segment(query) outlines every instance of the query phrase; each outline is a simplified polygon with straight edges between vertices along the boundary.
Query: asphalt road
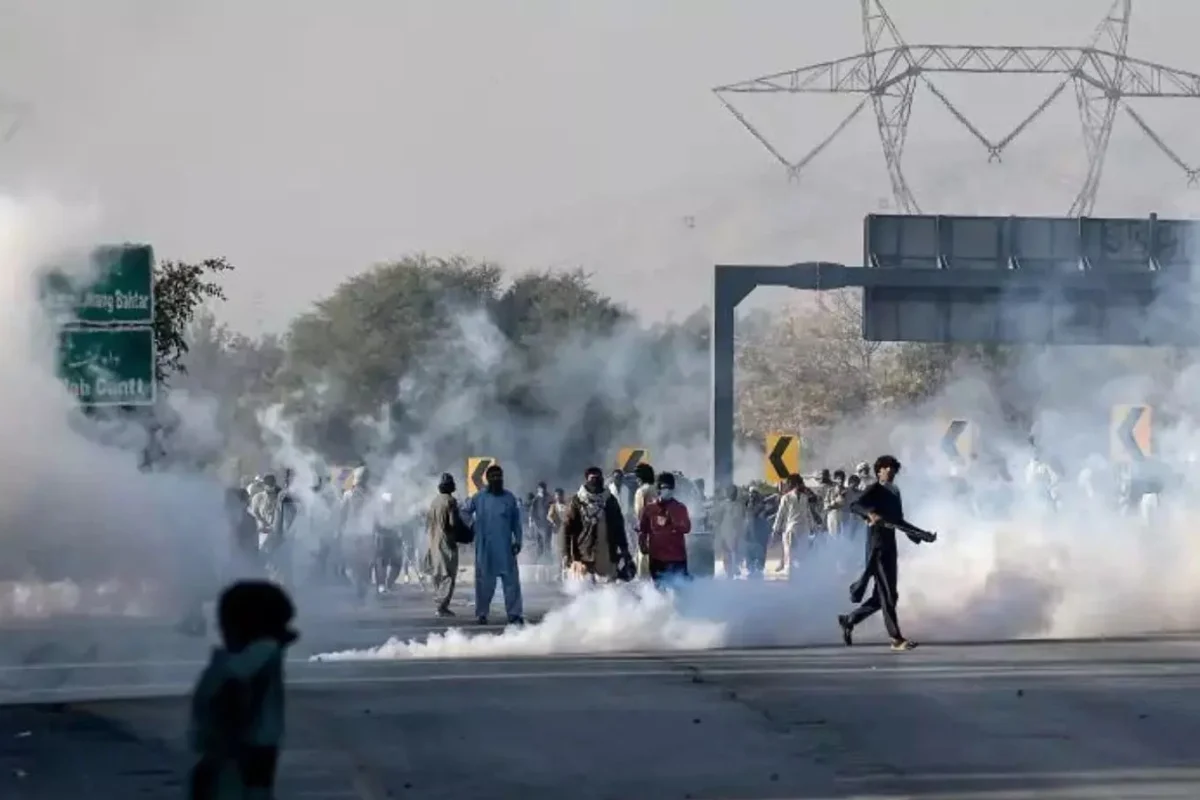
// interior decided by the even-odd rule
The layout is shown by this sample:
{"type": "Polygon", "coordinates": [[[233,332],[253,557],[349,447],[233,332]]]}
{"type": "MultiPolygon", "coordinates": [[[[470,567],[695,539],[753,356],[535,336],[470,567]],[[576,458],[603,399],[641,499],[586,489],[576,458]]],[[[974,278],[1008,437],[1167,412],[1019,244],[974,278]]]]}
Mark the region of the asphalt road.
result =
{"type": "MultiPolygon", "coordinates": [[[[289,667],[289,736],[277,796],[287,798],[480,798],[658,800],[681,799],[884,798],[1129,800],[1200,797],[1195,721],[1200,715],[1200,640],[1188,636],[1091,642],[1046,642],[969,645],[928,643],[912,653],[893,654],[880,644],[687,654],[473,660],[312,663],[302,651],[289,667]]],[[[113,625],[91,659],[70,663],[71,648],[45,652],[19,670],[9,664],[9,690],[0,709],[0,796],[8,800],[96,797],[180,797],[187,760],[182,748],[186,687],[201,665],[203,642],[150,651],[168,640],[162,628],[145,622],[113,625]],[[110,658],[116,647],[137,657],[119,664],[110,658]],[[40,669],[47,675],[40,685],[27,680],[40,669]]],[[[328,633],[374,645],[393,632],[434,629],[417,607],[329,622],[328,633]]]]}

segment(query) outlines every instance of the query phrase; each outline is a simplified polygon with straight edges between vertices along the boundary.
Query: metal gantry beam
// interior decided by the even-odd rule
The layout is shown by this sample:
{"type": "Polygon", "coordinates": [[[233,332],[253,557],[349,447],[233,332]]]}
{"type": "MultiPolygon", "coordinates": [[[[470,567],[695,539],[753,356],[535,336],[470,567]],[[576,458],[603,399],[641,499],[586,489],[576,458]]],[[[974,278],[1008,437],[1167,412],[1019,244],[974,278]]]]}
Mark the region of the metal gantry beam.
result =
{"type": "Polygon", "coordinates": [[[906,44],[880,0],[861,0],[865,52],[715,88],[714,93],[735,118],[795,177],[844,130],[869,102],[874,112],[894,200],[899,212],[920,214],[920,207],[903,173],[902,162],[915,89],[923,85],[982,144],[993,162],[1072,84],[1076,96],[1088,165],[1086,176],[1068,212],[1072,217],[1092,214],[1103,171],[1104,161],[1117,112],[1123,109],[1159,150],[1182,170],[1190,185],[1200,181],[1200,168],[1187,163],[1126,101],[1133,99],[1200,99],[1200,74],[1129,56],[1127,52],[1132,0],[1116,0],[1084,46],[1061,46],[906,44]],[[790,161],[779,146],[769,140],[731,100],[735,95],[770,94],[863,94],[864,100],[818,145],[796,161],[790,161]],[[931,78],[944,73],[967,74],[1014,74],[1062,76],[1061,80],[1012,131],[992,141],[940,91],[931,78]]]}

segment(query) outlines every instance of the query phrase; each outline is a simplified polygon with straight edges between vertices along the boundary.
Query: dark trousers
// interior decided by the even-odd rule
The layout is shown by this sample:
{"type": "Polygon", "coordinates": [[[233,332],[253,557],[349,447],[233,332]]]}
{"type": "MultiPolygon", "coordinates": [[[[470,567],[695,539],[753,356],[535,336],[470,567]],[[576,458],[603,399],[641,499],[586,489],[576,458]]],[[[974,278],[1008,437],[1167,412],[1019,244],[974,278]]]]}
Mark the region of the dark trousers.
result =
{"type": "Polygon", "coordinates": [[[679,581],[690,579],[686,561],[678,562],[669,562],[656,560],[652,558],[648,560],[650,576],[656,586],[661,587],[679,581]]]}
{"type": "Polygon", "coordinates": [[[870,578],[873,584],[872,594],[848,616],[851,626],[856,626],[877,612],[882,611],[885,628],[890,638],[894,640],[902,639],[896,608],[898,598],[897,587],[897,553],[893,550],[876,550],[869,555],[863,579],[870,578]]]}
{"type": "Polygon", "coordinates": [[[390,588],[399,576],[403,563],[403,551],[401,538],[399,534],[388,531],[375,533],[375,583],[377,587],[390,588]]]}
{"type": "Polygon", "coordinates": [[[767,547],[765,543],[758,541],[749,541],[745,547],[745,558],[748,577],[758,579],[762,577],[765,567],[766,561],[767,547]]]}

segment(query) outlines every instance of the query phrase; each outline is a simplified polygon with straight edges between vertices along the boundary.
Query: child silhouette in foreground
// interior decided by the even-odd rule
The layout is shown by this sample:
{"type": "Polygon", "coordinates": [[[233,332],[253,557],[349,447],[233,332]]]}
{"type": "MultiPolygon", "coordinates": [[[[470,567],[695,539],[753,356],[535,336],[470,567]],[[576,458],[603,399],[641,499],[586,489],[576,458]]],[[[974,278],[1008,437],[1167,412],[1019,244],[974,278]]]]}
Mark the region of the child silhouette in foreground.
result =
{"type": "Polygon", "coordinates": [[[224,646],[214,648],[209,663],[200,676],[192,696],[189,736],[191,749],[197,756],[189,781],[190,800],[271,800],[284,722],[283,662],[286,650],[299,636],[290,626],[296,611],[285,591],[268,581],[242,581],[229,586],[218,599],[217,618],[224,646]]]}

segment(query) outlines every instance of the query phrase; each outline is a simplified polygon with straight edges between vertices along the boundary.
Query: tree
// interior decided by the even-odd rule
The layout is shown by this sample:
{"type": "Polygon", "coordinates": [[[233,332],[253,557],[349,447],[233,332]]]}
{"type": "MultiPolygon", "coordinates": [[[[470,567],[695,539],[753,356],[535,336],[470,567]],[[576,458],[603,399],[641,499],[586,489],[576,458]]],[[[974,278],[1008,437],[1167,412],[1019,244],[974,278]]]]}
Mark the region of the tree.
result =
{"type": "Polygon", "coordinates": [[[825,293],[816,309],[795,306],[766,324],[737,339],[739,426],[743,434],[758,439],[771,430],[803,431],[807,435],[829,427],[838,420],[861,413],[873,403],[876,385],[879,344],[862,340],[860,308],[850,291],[825,293]]]}
{"type": "Polygon", "coordinates": [[[269,333],[255,340],[235,331],[217,319],[211,308],[203,307],[195,315],[185,332],[187,351],[181,359],[181,368],[174,387],[218,396],[234,403],[268,401],[275,393],[277,376],[282,366],[285,354],[284,345],[278,336],[269,333]]]}
{"type": "Polygon", "coordinates": [[[155,311],[153,325],[156,343],[155,379],[165,385],[174,373],[187,373],[184,359],[190,347],[187,332],[199,308],[206,302],[225,299],[224,290],[210,277],[234,269],[223,256],[194,263],[167,260],[157,263],[154,270],[155,311]]]}
{"type": "Polygon", "coordinates": [[[493,317],[498,327],[513,342],[529,344],[547,344],[566,336],[609,335],[617,325],[632,320],[628,312],[609,298],[598,293],[590,284],[590,276],[581,269],[566,273],[545,271],[527,274],[517,278],[491,303],[493,317]]]}
{"type": "Polygon", "coordinates": [[[339,398],[353,414],[371,414],[395,397],[397,381],[414,365],[428,344],[447,330],[454,309],[478,309],[493,301],[502,277],[500,267],[486,262],[473,262],[463,258],[440,259],[417,255],[381,265],[345,281],[328,297],[316,303],[314,309],[294,320],[289,330],[286,369],[289,388],[301,389],[315,378],[336,386],[339,398]]]}
{"type": "Polygon", "coordinates": [[[881,365],[881,374],[879,378],[879,401],[882,406],[892,408],[903,408],[923,402],[937,395],[949,382],[960,354],[954,345],[904,342],[893,347],[881,365]]]}

